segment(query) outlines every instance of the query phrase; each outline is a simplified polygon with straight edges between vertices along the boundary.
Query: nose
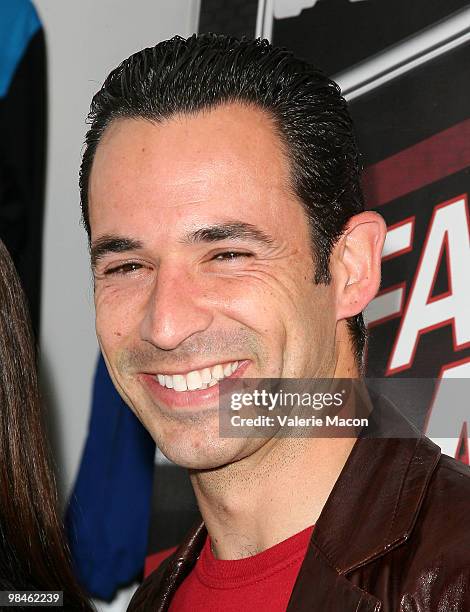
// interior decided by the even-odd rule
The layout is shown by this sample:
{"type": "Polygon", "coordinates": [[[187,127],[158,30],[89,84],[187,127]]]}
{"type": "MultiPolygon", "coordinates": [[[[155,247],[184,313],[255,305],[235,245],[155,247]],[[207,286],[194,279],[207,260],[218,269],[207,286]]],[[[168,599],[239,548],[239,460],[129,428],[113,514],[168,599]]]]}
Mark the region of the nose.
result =
{"type": "Polygon", "coordinates": [[[181,271],[165,269],[162,266],[159,271],[157,280],[149,297],[146,306],[140,329],[142,339],[163,350],[170,350],[175,348],[192,335],[205,330],[209,327],[213,319],[213,315],[208,304],[204,304],[203,291],[192,276],[181,271]]]}

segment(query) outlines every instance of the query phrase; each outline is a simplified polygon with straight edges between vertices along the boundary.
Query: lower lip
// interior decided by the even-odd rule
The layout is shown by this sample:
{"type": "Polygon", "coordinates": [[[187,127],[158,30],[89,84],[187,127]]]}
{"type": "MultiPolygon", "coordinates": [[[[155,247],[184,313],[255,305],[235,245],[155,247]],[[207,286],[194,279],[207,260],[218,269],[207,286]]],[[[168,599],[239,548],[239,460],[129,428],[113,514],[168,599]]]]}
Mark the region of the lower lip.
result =
{"type": "MultiPolygon", "coordinates": [[[[163,386],[156,380],[155,375],[143,373],[139,376],[149,390],[155,401],[162,403],[171,408],[183,408],[190,409],[202,406],[206,407],[212,406],[218,402],[219,398],[219,384],[214,385],[205,389],[179,392],[163,386]]],[[[247,360],[241,362],[236,370],[229,376],[222,379],[236,378],[241,376],[247,368],[250,362],[247,360]]]]}

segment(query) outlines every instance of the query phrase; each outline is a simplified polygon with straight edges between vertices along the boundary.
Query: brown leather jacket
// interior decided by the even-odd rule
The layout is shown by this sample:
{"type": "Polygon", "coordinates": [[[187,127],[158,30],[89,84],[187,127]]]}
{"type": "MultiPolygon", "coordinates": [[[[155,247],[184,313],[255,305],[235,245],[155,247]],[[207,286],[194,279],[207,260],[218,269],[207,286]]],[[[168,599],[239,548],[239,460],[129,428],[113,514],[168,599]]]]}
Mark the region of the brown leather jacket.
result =
{"type": "MultiPolygon", "coordinates": [[[[401,438],[379,438],[361,437],[357,440],[317,522],[287,608],[292,612],[470,612],[470,468],[445,455],[441,455],[439,447],[424,436],[417,436],[402,416],[396,416],[399,422],[401,438]]],[[[134,596],[128,608],[132,612],[154,612],[168,610],[173,594],[194,566],[208,533],[202,523],[192,531],[177,551],[146,579],[134,596]]]]}

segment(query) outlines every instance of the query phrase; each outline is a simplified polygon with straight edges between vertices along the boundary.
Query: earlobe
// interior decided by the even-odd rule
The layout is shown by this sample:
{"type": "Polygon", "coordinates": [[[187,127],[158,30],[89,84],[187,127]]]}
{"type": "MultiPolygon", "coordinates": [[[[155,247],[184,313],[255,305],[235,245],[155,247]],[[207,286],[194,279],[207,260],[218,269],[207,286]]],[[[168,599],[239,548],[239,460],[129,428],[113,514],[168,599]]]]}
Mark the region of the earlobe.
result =
{"type": "Polygon", "coordinates": [[[381,255],[386,233],[386,225],[382,217],[377,213],[370,211],[366,211],[352,217],[336,246],[331,260],[334,267],[332,271],[336,286],[337,320],[344,319],[360,313],[375,296],[380,286],[381,270],[381,255]]]}

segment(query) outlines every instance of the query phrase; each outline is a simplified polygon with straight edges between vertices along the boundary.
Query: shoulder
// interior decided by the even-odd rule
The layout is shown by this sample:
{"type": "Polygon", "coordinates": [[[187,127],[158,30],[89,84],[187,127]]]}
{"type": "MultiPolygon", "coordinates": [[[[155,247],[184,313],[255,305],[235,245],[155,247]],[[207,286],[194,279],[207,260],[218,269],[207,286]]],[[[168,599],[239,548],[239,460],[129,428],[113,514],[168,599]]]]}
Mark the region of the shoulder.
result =
{"type": "Polygon", "coordinates": [[[165,557],[161,556],[160,561],[153,559],[153,561],[146,560],[145,571],[145,578],[134,594],[127,608],[127,612],[147,612],[151,609],[161,609],[162,600],[168,600],[171,592],[171,585],[165,585],[165,581],[164,577],[170,564],[174,561],[176,555],[174,551],[165,557]]]}
{"type": "MultiPolygon", "coordinates": [[[[424,519],[431,520],[445,519],[446,523],[450,520],[453,528],[467,532],[470,538],[470,533],[464,519],[470,515],[470,466],[443,454],[440,458],[431,478],[424,499],[421,513],[424,519]]],[[[447,529],[446,525],[442,523],[442,528],[447,529]]]]}
{"type": "Polygon", "coordinates": [[[180,545],[174,552],[168,550],[169,555],[161,561],[156,569],[149,574],[135,593],[128,607],[128,612],[147,612],[154,609],[166,609],[175,591],[191,570],[196,562],[207,536],[207,532],[203,522],[198,521],[194,526],[180,545]]]}
{"type": "Polygon", "coordinates": [[[419,537],[420,546],[428,549],[427,555],[436,557],[446,555],[456,563],[465,560],[466,564],[470,567],[470,529],[468,529],[468,518],[470,514],[470,467],[446,455],[441,455],[426,489],[413,531],[413,536],[419,537]]]}
{"type": "Polygon", "coordinates": [[[449,477],[452,473],[458,480],[463,479],[467,482],[467,486],[470,486],[470,466],[445,454],[441,454],[439,462],[437,468],[437,472],[441,471],[449,477]]]}
{"type": "Polygon", "coordinates": [[[470,610],[470,530],[467,525],[470,514],[470,467],[446,455],[442,455],[431,477],[413,528],[406,542],[395,551],[394,556],[400,567],[404,580],[401,603],[406,606],[420,603],[427,610],[450,610],[449,603],[455,611],[470,610]]]}
{"type": "MultiPolygon", "coordinates": [[[[470,514],[470,467],[445,455],[440,455],[431,471],[427,472],[426,484],[409,468],[406,489],[421,497],[413,513],[413,518],[402,538],[383,555],[359,570],[355,581],[380,600],[389,602],[390,607],[384,609],[403,612],[411,610],[451,610],[455,612],[470,611],[470,530],[467,525],[470,514]]],[[[436,451],[436,445],[423,436],[418,447],[420,451],[415,454],[415,462],[425,462],[426,451],[436,451]]]]}
{"type": "Polygon", "coordinates": [[[165,561],[169,560],[174,553],[177,549],[177,547],[173,547],[168,549],[163,550],[148,556],[145,561],[144,574],[145,579],[153,572],[159,569],[162,564],[166,565],[165,561]]]}

